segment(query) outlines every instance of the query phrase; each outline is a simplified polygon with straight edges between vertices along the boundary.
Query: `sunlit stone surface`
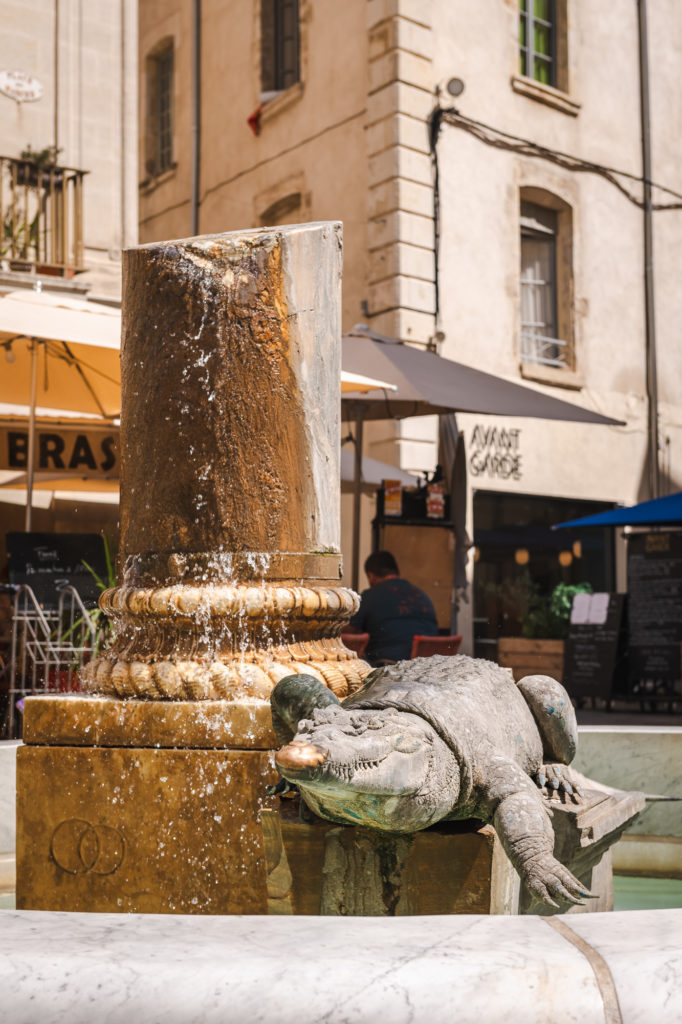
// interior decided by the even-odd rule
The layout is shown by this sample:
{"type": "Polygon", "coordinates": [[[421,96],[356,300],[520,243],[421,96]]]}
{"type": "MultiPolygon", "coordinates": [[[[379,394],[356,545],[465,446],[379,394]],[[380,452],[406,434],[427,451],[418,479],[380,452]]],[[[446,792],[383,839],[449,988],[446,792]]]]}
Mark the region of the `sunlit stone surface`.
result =
{"type": "Polygon", "coordinates": [[[682,1017],[682,910],[601,914],[549,920],[533,917],[412,917],[387,920],[376,918],[205,918],[0,912],[0,970],[4,1017],[13,1024],[72,1024],[104,1020],[109,1024],[129,1024],[140,1021],[276,1024],[380,1022],[384,1024],[488,1024],[493,1021],[508,1024],[677,1024],[682,1017]]]}

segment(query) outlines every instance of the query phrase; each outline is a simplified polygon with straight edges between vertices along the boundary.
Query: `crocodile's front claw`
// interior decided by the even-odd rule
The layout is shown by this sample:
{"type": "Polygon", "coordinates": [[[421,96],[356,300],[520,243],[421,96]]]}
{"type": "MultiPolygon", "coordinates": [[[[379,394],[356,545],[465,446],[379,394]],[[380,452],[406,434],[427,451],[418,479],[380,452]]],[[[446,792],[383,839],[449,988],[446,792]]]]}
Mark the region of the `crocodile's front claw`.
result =
{"type": "Polygon", "coordinates": [[[582,790],[572,778],[567,766],[554,763],[544,763],[535,777],[535,782],[550,801],[560,799],[565,802],[567,797],[571,798],[574,803],[579,803],[583,795],[582,790]]]}
{"type": "Polygon", "coordinates": [[[595,894],[591,893],[573,874],[551,855],[547,854],[533,860],[523,873],[523,879],[532,896],[548,906],[559,910],[561,902],[582,906],[585,898],[598,898],[595,894]]]}

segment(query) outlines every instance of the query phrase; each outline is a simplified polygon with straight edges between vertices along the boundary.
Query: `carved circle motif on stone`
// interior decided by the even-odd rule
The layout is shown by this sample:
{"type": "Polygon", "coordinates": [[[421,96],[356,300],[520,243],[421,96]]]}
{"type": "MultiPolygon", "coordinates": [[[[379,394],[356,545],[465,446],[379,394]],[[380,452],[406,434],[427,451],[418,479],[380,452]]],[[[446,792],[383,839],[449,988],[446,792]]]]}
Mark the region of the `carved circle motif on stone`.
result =
{"type": "Polygon", "coordinates": [[[64,871],[70,874],[77,875],[89,873],[102,876],[111,875],[120,867],[125,855],[125,840],[121,833],[114,827],[102,824],[94,825],[83,819],[73,818],[61,822],[55,829],[51,838],[50,849],[53,860],[64,871]]]}

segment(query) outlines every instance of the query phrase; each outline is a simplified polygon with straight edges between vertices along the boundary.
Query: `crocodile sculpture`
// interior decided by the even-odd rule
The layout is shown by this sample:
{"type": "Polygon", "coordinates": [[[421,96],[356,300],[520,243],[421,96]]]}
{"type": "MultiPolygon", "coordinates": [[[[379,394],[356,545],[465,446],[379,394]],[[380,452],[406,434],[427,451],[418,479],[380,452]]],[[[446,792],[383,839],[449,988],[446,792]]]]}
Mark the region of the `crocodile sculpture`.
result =
{"type": "Polygon", "coordinates": [[[271,699],[273,724],[282,748],[275,753],[276,766],[285,780],[296,785],[311,811],[334,822],[367,826],[394,833],[413,833],[444,819],[477,818],[493,824],[509,858],[533,896],[554,908],[558,901],[575,904],[592,895],[553,855],[554,837],[551,821],[551,798],[579,801],[582,794],[565,770],[577,750],[577,725],[570,699],[560,683],[546,676],[528,676],[515,684],[509,672],[488,661],[459,656],[405,661],[371,672],[361,689],[341,702],[318,679],[302,674],[285,677],[274,688],[271,699]]]}

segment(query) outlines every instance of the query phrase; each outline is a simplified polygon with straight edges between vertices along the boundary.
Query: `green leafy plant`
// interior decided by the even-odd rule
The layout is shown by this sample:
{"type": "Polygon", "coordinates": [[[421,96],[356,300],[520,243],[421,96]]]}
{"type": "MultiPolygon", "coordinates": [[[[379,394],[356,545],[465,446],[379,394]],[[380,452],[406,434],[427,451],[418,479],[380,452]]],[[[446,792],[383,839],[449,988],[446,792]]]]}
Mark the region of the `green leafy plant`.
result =
{"type": "MultiPolygon", "coordinates": [[[[82,559],[81,563],[90,574],[101,592],[117,585],[114,563],[106,536],[102,535],[104,546],[105,558],[106,578],[102,579],[97,572],[86,560],[82,559]]],[[[85,615],[94,629],[95,638],[91,657],[97,657],[102,646],[108,635],[110,628],[109,620],[97,605],[94,609],[86,609],[85,615]]],[[[69,628],[54,634],[54,639],[63,644],[71,641],[76,637],[85,620],[84,616],[80,616],[69,628]]]]}
{"type": "Polygon", "coordinates": [[[529,638],[564,639],[568,636],[571,610],[574,596],[578,593],[592,593],[593,588],[590,583],[567,584],[562,582],[557,584],[549,597],[536,593],[531,601],[528,613],[523,622],[522,629],[523,636],[529,638]]]}
{"type": "MultiPolygon", "coordinates": [[[[106,573],[106,580],[102,579],[96,571],[84,558],[82,563],[91,575],[101,593],[117,585],[117,579],[107,538],[104,534],[102,537],[104,545],[106,573]]],[[[110,626],[109,620],[97,605],[95,608],[88,611],[88,615],[96,630],[95,648],[93,652],[93,657],[97,657],[100,649],[109,632],[110,626]]]]}
{"type": "Polygon", "coordinates": [[[27,148],[21,152],[20,157],[23,160],[30,161],[40,169],[44,169],[57,166],[58,156],[63,148],[52,145],[48,146],[41,150],[35,150],[28,144],[27,148]]]}
{"type": "Polygon", "coordinates": [[[6,214],[2,226],[2,242],[0,246],[0,256],[9,256],[19,259],[27,259],[30,249],[37,245],[38,216],[37,214],[30,223],[24,218],[14,218],[11,209],[6,214]]]}

